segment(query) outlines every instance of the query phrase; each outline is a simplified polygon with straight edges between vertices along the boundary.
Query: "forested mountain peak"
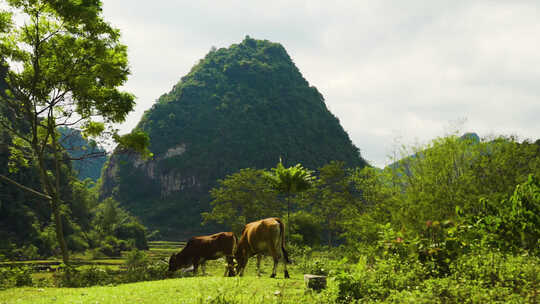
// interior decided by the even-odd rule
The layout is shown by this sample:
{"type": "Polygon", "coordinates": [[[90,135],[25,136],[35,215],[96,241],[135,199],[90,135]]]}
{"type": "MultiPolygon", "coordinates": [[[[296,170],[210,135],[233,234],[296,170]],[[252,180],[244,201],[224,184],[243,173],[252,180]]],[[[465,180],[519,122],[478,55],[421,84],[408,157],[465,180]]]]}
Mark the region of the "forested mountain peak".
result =
{"type": "Polygon", "coordinates": [[[126,204],[137,205],[131,209],[147,218],[147,223],[169,221],[162,217],[179,206],[191,205],[190,222],[199,223],[199,213],[207,207],[208,191],[220,178],[244,168],[272,168],[281,158],[287,166],[301,163],[308,168],[315,169],[333,160],[343,161],[348,167],[362,167],[366,164],[335,116],[328,111],[322,95],[306,81],[281,44],[246,37],[241,43],[218,49],[214,48],[201,60],[167,93],[161,96],[144,115],[136,129],[145,131],[150,136],[151,144],[150,149],[155,155],[153,160],[147,161],[131,158],[123,165],[118,162],[118,155],[112,158],[105,172],[102,193],[105,197],[114,193],[115,197],[126,204]],[[134,191],[132,186],[138,183],[150,185],[148,190],[134,191]]]}

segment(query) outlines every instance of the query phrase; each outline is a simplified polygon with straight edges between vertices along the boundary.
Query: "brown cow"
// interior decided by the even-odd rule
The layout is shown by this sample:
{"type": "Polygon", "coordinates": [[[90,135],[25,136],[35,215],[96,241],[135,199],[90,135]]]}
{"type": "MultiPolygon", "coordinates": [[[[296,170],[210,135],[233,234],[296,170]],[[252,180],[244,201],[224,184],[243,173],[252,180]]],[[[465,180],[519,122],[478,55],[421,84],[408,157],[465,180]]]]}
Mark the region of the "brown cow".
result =
{"type": "Polygon", "coordinates": [[[278,218],[268,218],[261,220],[246,224],[242,233],[235,256],[238,263],[237,268],[237,273],[242,276],[248,260],[252,255],[257,255],[257,275],[260,276],[260,262],[263,254],[272,256],[274,263],[273,269],[271,277],[275,277],[276,273],[277,265],[281,256],[282,251],[284,260],[284,277],[289,278],[286,264],[290,262],[284,246],[285,234],[284,223],[278,218]]]}
{"type": "Polygon", "coordinates": [[[198,266],[202,265],[203,275],[205,272],[205,262],[208,260],[214,260],[219,258],[225,256],[228,265],[227,265],[224,276],[234,276],[234,259],[233,259],[237,244],[237,239],[233,232],[221,232],[207,236],[197,236],[191,238],[181,252],[171,255],[169,262],[169,272],[171,272],[193,265],[193,273],[196,274],[198,266]]]}

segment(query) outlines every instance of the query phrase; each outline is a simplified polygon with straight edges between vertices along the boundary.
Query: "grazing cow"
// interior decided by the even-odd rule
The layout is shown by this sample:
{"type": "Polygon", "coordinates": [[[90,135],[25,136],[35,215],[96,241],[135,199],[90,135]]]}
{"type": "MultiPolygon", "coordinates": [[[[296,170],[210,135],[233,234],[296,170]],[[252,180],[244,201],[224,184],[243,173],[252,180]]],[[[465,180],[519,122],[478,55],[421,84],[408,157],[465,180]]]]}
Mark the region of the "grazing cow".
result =
{"type": "Polygon", "coordinates": [[[198,266],[201,265],[202,267],[203,274],[205,274],[205,262],[208,260],[214,260],[224,256],[227,261],[227,265],[224,276],[234,276],[234,255],[237,245],[237,239],[233,232],[222,232],[207,236],[197,236],[191,238],[181,252],[171,255],[169,262],[169,272],[172,272],[193,265],[193,273],[196,274],[198,266]]]}
{"type": "Polygon", "coordinates": [[[235,256],[238,264],[236,269],[238,274],[242,276],[248,260],[252,255],[257,255],[257,275],[260,276],[260,262],[263,254],[272,256],[274,263],[273,269],[271,277],[275,277],[278,262],[283,252],[284,261],[284,277],[289,278],[286,264],[290,262],[284,246],[285,236],[285,232],[284,225],[279,218],[268,218],[261,220],[246,224],[243,230],[240,238],[235,256]]]}

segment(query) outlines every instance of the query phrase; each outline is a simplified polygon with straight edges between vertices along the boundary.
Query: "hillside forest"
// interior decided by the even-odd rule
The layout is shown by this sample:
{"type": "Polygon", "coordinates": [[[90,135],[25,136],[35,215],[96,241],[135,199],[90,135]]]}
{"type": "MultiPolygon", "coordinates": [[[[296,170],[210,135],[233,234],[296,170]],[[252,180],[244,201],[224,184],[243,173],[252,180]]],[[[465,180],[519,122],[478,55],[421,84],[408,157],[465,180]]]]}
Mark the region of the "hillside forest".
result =
{"type": "MultiPolygon", "coordinates": [[[[115,127],[134,107],[134,95],[120,90],[129,73],[126,48],[120,41],[120,33],[102,18],[100,1],[8,1],[10,7],[29,17],[24,25],[13,24],[11,14],[0,10],[0,255],[0,303],[44,301],[126,303],[174,299],[191,303],[538,303],[540,297],[540,142],[503,134],[487,137],[456,131],[418,145],[402,147],[386,168],[376,168],[363,158],[335,117],[326,107],[323,96],[305,80],[281,44],[247,37],[241,43],[211,51],[168,93],[162,95],[130,134],[120,135],[115,127]],[[192,235],[230,230],[239,236],[246,223],[269,217],[280,217],[285,224],[286,247],[291,259],[291,279],[256,278],[253,269],[244,277],[222,278],[222,260],[209,264],[209,275],[167,271],[167,260],[172,253],[180,251],[192,235]],[[304,286],[303,274],[325,275],[328,285],[317,293],[304,286]],[[110,156],[100,145],[108,141],[118,144],[110,156]]],[[[270,273],[270,265],[264,262],[263,277],[270,273]]]]}

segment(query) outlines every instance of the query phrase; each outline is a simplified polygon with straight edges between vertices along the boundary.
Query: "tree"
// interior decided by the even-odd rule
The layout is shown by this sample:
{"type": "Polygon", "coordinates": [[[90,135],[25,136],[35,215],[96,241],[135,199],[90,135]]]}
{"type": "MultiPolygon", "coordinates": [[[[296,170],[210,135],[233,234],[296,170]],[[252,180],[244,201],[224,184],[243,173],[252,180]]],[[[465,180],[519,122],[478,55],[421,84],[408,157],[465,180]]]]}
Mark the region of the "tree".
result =
{"type": "Polygon", "coordinates": [[[38,168],[42,190],[31,189],[15,182],[6,176],[0,176],[2,180],[12,183],[49,201],[54,218],[56,234],[64,263],[70,262],[62,226],[61,168],[68,158],[60,140],[59,127],[81,128],[85,137],[112,136],[119,144],[127,145],[147,154],[148,138],[144,133],[136,132],[126,137],[119,136],[112,125],[123,121],[134,106],[134,95],[117,89],[126,81],[129,74],[126,46],[119,43],[120,33],[101,18],[101,1],[15,0],[7,0],[10,7],[26,19],[23,25],[16,25],[6,22],[5,11],[2,15],[0,26],[9,27],[0,37],[0,49],[2,53],[0,64],[7,71],[5,79],[6,89],[0,95],[0,105],[5,116],[0,117],[0,126],[12,135],[11,159],[15,168],[30,162],[38,168]]]}
{"type": "Polygon", "coordinates": [[[520,184],[526,180],[529,173],[540,173],[540,155],[536,146],[527,142],[519,143],[512,137],[500,137],[481,140],[470,136],[448,136],[436,139],[426,146],[413,148],[408,157],[393,165],[393,172],[395,179],[401,187],[401,191],[395,193],[394,201],[399,202],[398,214],[392,216],[396,223],[401,223],[408,228],[418,230],[423,229],[426,220],[439,220],[456,219],[456,207],[470,214],[476,214],[482,210],[481,198],[499,201],[511,194],[516,184],[520,184]]]}
{"type": "Polygon", "coordinates": [[[328,236],[328,246],[332,244],[334,233],[338,230],[340,221],[344,216],[346,211],[355,205],[351,191],[350,178],[343,162],[333,161],[319,169],[320,174],[316,184],[317,189],[315,203],[313,207],[313,212],[323,218],[327,228],[328,236]]]}
{"type": "Polygon", "coordinates": [[[266,177],[274,189],[275,189],[285,195],[287,203],[287,213],[288,233],[290,236],[290,228],[291,224],[289,221],[291,205],[291,195],[308,190],[312,185],[313,178],[312,175],[312,171],[304,168],[300,164],[287,168],[284,167],[280,158],[280,161],[275,168],[272,168],[270,172],[265,173],[266,177]]]}
{"type": "Polygon", "coordinates": [[[281,213],[281,209],[276,199],[276,193],[269,185],[265,177],[265,171],[247,168],[228,176],[224,179],[219,181],[219,187],[211,189],[210,193],[213,200],[211,203],[212,208],[211,212],[206,212],[202,214],[205,222],[212,221],[230,226],[234,232],[240,232],[244,225],[249,222],[262,218],[273,216],[279,216],[281,213]]]}

